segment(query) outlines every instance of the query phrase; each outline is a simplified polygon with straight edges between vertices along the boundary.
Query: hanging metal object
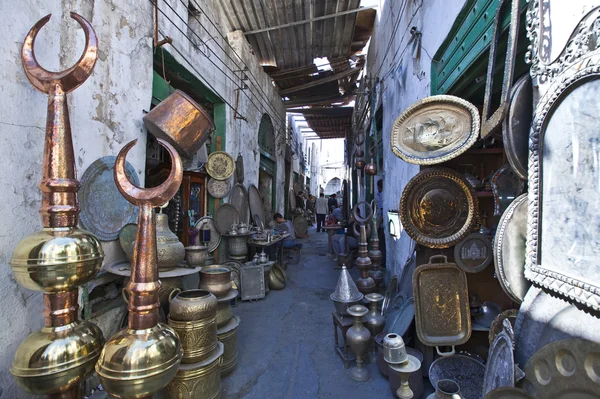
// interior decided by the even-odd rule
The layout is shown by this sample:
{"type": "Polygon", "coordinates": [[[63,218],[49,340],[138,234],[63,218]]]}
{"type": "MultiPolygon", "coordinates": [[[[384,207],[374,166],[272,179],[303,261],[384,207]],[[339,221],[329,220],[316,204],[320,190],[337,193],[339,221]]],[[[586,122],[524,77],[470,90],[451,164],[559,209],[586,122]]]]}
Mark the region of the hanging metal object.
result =
{"type": "Polygon", "coordinates": [[[368,175],[373,176],[377,175],[377,167],[375,163],[373,158],[371,158],[371,162],[370,163],[365,165],[365,173],[368,175]]]}
{"type": "Polygon", "coordinates": [[[77,21],[84,31],[86,39],[83,54],[74,66],[62,72],[51,72],[44,69],[37,63],[34,51],[34,40],[41,29],[49,20],[52,15],[47,15],[36,23],[28,33],[23,43],[21,56],[25,74],[35,88],[48,95],[48,106],[45,138],[43,176],[39,187],[42,192],[42,205],[40,209],[43,230],[26,237],[18,243],[10,263],[16,279],[23,287],[43,293],[45,327],[30,335],[21,343],[15,355],[10,371],[18,385],[27,392],[36,395],[58,395],[62,398],[80,398],[79,386],[92,371],[104,342],[101,330],[91,322],[78,320],[78,287],[94,278],[101,267],[104,256],[100,242],[88,232],[77,228],[79,209],[77,194],[80,184],[76,179],[74,154],[66,94],[83,84],[93,71],[97,57],[97,38],[89,22],[73,12],[70,17],[77,21]]]}
{"type": "Polygon", "coordinates": [[[121,398],[150,398],[156,392],[162,389],[172,380],[176,373],[183,354],[179,339],[175,331],[165,324],[158,322],[160,302],[158,294],[161,284],[158,278],[156,235],[153,208],[162,205],[171,199],[179,189],[183,175],[183,168],[181,159],[174,148],[162,139],[156,139],[168,151],[172,161],[171,171],[167,179],[158,187],[143,189],[133,185],[125,173],[125,157],[138,140],[131,141],[119,153],[115,166],[114,178],[120,192],[131,203],[139,206],[138,227],[132,265],[131,279],[126,288],[129,295],[129,306],[128,327],[116,333],[106,344],[96,365],[96,369],[105,390],[112,395],[121,398]]]}
{"type": "Polygon", "coordinates": [[[356,283],[359,291],[364,294],[372,293],[377,291],[377,286],[374,280],[368,275],[372,265],[371,259],[368,256],[367,230],[365,224],[369,222],[373,215],[373,211],[369,204],[364,201],[360,201],[354,208],[353,211],[354,218],[360,223],[360,239],[358,245],[359,249],[358,251],[359,255],[354,264],[360,269],[360,277],[356,283]],[[363,206],[366,208],[368,215],[364,218],[359,215],[359,208],[363,206]]]}

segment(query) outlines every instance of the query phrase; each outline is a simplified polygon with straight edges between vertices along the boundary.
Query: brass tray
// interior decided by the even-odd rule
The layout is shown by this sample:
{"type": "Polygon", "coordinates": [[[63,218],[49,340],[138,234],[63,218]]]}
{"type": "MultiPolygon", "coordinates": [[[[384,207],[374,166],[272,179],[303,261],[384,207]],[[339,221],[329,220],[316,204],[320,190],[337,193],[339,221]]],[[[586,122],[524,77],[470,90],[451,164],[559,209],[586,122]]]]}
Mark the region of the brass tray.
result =
{"type": "Polygon", "coordinates": [[[480,117],[477,108],[472,104],[458,97],[446,95],[439,95],[425,98],[418,101],[409,107],[397,118],[392,127],[390,140],[393,153],[404,161],[414,164],[427,165],[442,163],[458,156],[472,146],[479,137],[480,117]]]}
{"type": "Polygon", "coordinates": [[[552,342],[539,350],[530,358],[525,367],[525,378],[523,382],[523,388],[533,397],[546,399],[585,398],[598,398],[600,390],[600,344],[587,340],[573,338],[552,342]]]}
{"type": "Polygon", "coordinates": [[[470,234],[478,220],[478,203],[473,194],[473,189],[464,176],[451,169],[445,168],[431,168],[424,170],[412,178],[405,187],[400,202],[400,215],[401,223],[408,235],[420,244],[432,248],[447,248],[454,245],[470,234]]]}
{"type": "Polygon", "coordinates": [[[219,199],[223,198],[227,196],[231,190],[231,183],[229,179],[223,180],[219,180],[212,178],[207,181],[207,188],[208,192],[213,198],[217,198],[219,199]]]}
{"type": "Polygon", "coordinates": [[[233,175],[235,167],[233,158],[227,153],[223,151],[217,151],[210,153],[206,166],[205,165],[206,171],[211,178],[218,180],[223,180],[227,179],[233,175]]]}
{"type": "Polygon", "coordinates": [[[471,321],[466,273],[453,263],[449,263],[445,255],[435,255],[430,258],[429,263],[417,267],[413,276],[413,289],[415,304],[415,315],[417,335],[420,341],[426,346],[435,346],[439,354],[443,356],[449,356],[454,354],[454,346],[465,343],[469,339],[471,332],[471,321]],[[441,352],[438,346],[452,346],[451,352],[441,352]],[[434,263],[434,260],[443,260],[443,263],[434,263]]]}
{"type": "Polygon", "coordinates": [[[241,294],[241,301],[261,299],[265,297],[264,266],[260,264],[258,265],[250,265],[246,264],[241,267],[240,272],[241,294]]]}
{"type": "Polygon", "coordinates": [[[231,191],[230,198],[230,204],[234,206],[237,210],[239,214],[240,222],[248,224],[250,223],[250,210],[248,202],[248,193],[246,189],[243,185],[244,184],[236,183],[231,191]]]}

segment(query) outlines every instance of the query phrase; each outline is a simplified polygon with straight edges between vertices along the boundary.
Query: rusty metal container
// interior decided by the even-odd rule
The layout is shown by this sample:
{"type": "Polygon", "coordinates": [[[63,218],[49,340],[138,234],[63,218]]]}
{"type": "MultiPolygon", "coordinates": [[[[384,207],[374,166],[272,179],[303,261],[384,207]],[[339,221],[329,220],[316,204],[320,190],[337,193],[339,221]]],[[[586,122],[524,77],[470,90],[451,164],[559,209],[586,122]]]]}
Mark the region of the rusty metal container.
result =
{"type": "Polygon", "coordinates": [[[191,98],[180,90],[176,90],[147,114],[142,118],[146,127],[155,137],[163,139],[175,147],[179,153],[183,154],[189,158],[193,158],[196,153],[207,140],[214,129],[214,124],[211,118],[205,110],[191,98]]]}

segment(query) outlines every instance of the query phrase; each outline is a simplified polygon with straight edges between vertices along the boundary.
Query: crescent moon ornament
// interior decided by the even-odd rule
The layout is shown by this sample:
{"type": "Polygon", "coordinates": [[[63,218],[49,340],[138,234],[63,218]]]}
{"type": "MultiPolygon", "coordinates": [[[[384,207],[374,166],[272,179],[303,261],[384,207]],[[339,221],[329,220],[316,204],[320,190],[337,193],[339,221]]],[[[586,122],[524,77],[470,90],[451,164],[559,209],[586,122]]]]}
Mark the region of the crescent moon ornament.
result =
{"type": "Polygon", "coordinates": [[[49,94],[55,91],[58,85],[63,93],[68,93],[74,90],[87,80],[94,68],[97,58],[98,41],[95,32],[90,23],[78,14],[71,12],[70,16],[79,23],[85,34],[86,41],[84,51],[80,58],[75,65],[70,68],[60,72],[52,72],[45,69],[39,65],[35,56],[34,43],[37,35],[41,29],[51,19],[51,13],[39,20],[31,29],[27,35],[23,43],[21,57],[24,70],[28,79],[35,88],[44,93],[49,94]]]}

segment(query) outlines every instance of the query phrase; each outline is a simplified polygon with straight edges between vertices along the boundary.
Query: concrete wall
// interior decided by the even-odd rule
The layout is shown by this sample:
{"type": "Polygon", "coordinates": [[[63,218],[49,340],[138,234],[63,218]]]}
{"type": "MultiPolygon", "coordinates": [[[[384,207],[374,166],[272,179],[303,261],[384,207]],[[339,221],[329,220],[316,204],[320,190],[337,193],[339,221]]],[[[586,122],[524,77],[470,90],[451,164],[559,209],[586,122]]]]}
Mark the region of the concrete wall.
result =
{"type": "MultiPolygon", "coordinates": [[[[370,44],[367,63],[368,76],[380,79],[380,84],[375,87],[380,93],[379,100],[383,105],[384,181],[384,211],[399,208],[399,202],[404,186],[419,170],[419,166],[406,163],[394,155],[390,148],[390,134],[392,124],[402,111],[416,101],[430,95],[430,82],[431,58],[445,38],[465,2],[464,0],[455,1],[439,0],[426,1],[422,0],[407,0],[399,1],[381,0],[375,30],[370,44]],[[410,30],[413,26],[422,32],[422,47],[420,60],[413,60],[410,30]]],[[[387,264],[393,274],[399,274],[411,250],[411,240],[404,232],[397,238],[392,238],[386,230],[387,255],[387,264]]],[[[371,112],[377,111],[375,106],[371,112]]]]}
{"type": "MultiPolygon", "coordinates": [[[[20,49],[25,36],[34,23],[51,12],[52,18],[39,34],[36,43],[36,56],[41,65],[50,70],[63,70],[75,63],[83,51],[84,36],[77,23],[69,18],[68,11],[77,12],[89,21],[95,29],[99,40],[98,60],[93,75],[73,93],[68,96],[78,177],[94,160],[107,155],[115,155],[129,140],[138,139],[138,143],[129,153],[128,160],[135,168],[143,184],[144,179],[146,132],[142,124],[143,111],[149,109],[152,96],[153,50],[152,46],[153,12],[150,1],[122,0],[24,0],[16,3],[0,1],[0,15],[8,16],[4,22],[5,39],[0,44],[0,91],[4,97],[0,109],[0,155],[4,172],[0,176],[0,192],[3,204],[0,208],[0,219],[3,227],[0,231],[0,331],[0,398],[14,399],[28,397],[15,384],[8,371],[18,344],[30,333],[41,328],[42,294],[22,289],[16,282],[8,263],[18,242],[25,236],[39,230],[41,226],[38,210],[41,204],[38,184],[41,177],[47,97],[33,88],[24,75],[20,59],[20,49]]],[[[249,46],[241,34],[233,33],[228,38],[258,81],[250,83],[246,91],[252,100],[240,95],[239,112],[248,122],[233,118],[232,108],[226,111],[226,150],[236,157],[240,151],[244,157],[247,184],[257,184],[259,157],[257,142],[258,127],[263,113],[269,113],[279,134],[277,156],[277,180],[284,181],[284,108],[269,79],[255,59],[249,46]],[[276,110],[270,110],[257,99],[257,85],[263,88],[276,110]]],[[[235,104],[235,87],[207,58],[206,54],[218,64],[217,57],[228,59],[216,46],[217,42],[228,51],[232,51],[215,31],[211,32],[212,39],[201,28],[194,27],[208,44],[195,47],[161,14],[161,33],[173,37],[173,43],[195,66],[200,72],[198,77],[215,88],[216,94],[231,104],[235,104]]],[[[207,17],[216,22],[222,35],[226,35],[224,16],[213,1],[198,1],[207,13],[200,16],[200,21],[208,27],[207,17]]],[[[187,29],[175,13],[191,23],[186,9],[179,0],[168,0],[173,9],[169,17],[186,33],[187,29]]],[[[103,243],[107,263],[123,255],[117,242],[103,243]]],[[[114,321],[117,317],[103,317],[102,328],[108,337],[116,328],[114,321]]],[[[277,209],[283,211],[283,183],[277,189],[277,209]]],[[[168,45],[164,48],[178,58],[182,65],[187,63],[168,45]]],[[[167,3],[163,1],[161,7],[168,10],[167,3]]]]}

